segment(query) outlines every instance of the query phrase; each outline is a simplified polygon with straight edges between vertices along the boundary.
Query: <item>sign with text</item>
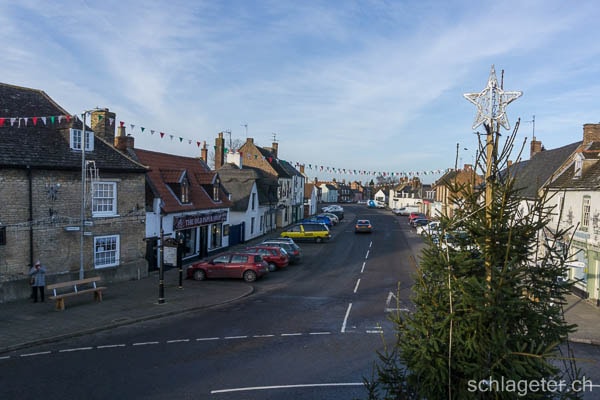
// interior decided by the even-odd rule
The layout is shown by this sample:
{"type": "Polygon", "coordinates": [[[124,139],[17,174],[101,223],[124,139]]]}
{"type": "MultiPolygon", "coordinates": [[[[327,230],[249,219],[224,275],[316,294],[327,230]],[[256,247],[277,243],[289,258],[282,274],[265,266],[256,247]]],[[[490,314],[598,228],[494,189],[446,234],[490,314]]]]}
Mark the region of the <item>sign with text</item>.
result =
{"type": "Polygon", "coordinates": [[[181,230],[204,225],[226,221],[228,213],[227,211],[220,211],[218,212],[208,213],[204,214],[192,215],[187,215],[179,217],[174,217],[173,222],[173,230],[181,230]]]}

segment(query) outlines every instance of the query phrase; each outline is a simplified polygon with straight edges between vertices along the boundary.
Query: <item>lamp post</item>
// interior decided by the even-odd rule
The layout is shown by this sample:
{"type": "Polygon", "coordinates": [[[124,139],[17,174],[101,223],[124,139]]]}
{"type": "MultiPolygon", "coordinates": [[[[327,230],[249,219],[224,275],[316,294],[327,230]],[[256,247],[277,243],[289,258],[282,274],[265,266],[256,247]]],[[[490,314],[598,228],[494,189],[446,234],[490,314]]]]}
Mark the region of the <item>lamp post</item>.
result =
{"type": "Polygon", "coordinates": [[[79,279],[84,279],[84,240],[85,218],[85,205],[86,183],[86,166],[85,149],[86,127],[86,120],[87,114],[95,110],[87,110],[82,113],[82,127],[80,140],[81,152],[81,199],[80,222],[80,260],[79,279]]]}

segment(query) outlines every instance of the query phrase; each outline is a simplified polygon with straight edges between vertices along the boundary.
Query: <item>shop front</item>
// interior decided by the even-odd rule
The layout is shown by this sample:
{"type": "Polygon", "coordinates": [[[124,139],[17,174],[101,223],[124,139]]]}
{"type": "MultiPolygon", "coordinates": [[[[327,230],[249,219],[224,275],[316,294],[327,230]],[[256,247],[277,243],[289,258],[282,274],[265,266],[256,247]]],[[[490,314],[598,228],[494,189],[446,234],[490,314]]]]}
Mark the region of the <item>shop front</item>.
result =
{"type": "Polygon", "coordinates": [[[221,210],[206,213],[194,214],[189,214],[173,217],[173,230],[177,236],[181,237],[183,244],[183,253],[182,257],[184,260],[197,257],[201,258],[205,257],[211,252],[227,246],[228,242],[226,235],[227,230],[228,210],[221,210]]]}

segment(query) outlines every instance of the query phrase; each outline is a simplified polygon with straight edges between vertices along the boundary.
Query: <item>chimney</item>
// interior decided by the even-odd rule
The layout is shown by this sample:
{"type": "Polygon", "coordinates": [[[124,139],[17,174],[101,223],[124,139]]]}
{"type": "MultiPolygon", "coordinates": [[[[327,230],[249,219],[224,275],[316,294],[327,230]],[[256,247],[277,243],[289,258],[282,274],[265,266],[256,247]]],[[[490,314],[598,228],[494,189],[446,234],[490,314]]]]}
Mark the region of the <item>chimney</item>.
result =
{"type": "Polygon", "coordinates": [[[206,145],[206,141],[203,141],[203,146],[201,149],[201,159],[206,163],[208,163],[208,150],[206,145]]]}
{"type": "Polygon", "coordinates": [[[223,137],[223,132],[219,132],[218,137],[215,142],[215,167],[214,165],[215,170],[219,169],[220,168],[224,165],[224,153],[225,141],[223,137]]]}
{"type": "Polygon", "coordinates": [[[471,171],[472,169],[472,165],[470,164],[464,164],[464,171],[471,171]]]}
{"type": "Polygon", "coordinates": [[[536,140],[535,136],[534,136],[530,144],[530,159],[533,158],[534,155],[542,151],[542,142],[536,140]]]}
{"type": "Polygon", "coordinates": [[[117,130],[118,133],[116,137],[114,137],[114,147],[120,151],[124,151],[134,148],[134,139],[131,135],[126,135],[126,129],[123,123],[121,122],[117,130]]]}
{"type": "Polygon", "coordinates": [[[584,124],[583,127],[583,145],[586,145],[592,142],[600,142],[600,123],[596,124],[584,124]]]}
{"type": "Polygon", "coordinates": [[[115,140],[115,125],[116,113],[110,112],[108,108],[104,109],[99,109],[92,111],[91,116],[91,120],[90,125],[96,137],[100,137],[105,141],[112,144],[115,140]]]}
{"type": "Polygon", "coordinates": [[[508,160],[507,163],[507,167],[509,167],[509,168],[513,165],[513,161],[512,160],[508,160]]]}
{"type": "Polygon", "coordinates": [[[273,142],[272,147],[272,152],[275,158],[278,158],[278,144],[277,142],[273,142]]]}
{"type": "Polygon", "coordinates": [[[243,158],[243,153],[241,152],[230,152],[232,151],[228,152],[226,156],[227,160],[227,163],[232,163],[234,164],[241,169],[242,168],[243,158]]]}
{"type": "Polygon", "coordinates": [[[300,173],[304,175],[305,173],[305,168],[304,164],[302,164],[298,167],[300,167],[299,172],[300,170],[300,173]]]}

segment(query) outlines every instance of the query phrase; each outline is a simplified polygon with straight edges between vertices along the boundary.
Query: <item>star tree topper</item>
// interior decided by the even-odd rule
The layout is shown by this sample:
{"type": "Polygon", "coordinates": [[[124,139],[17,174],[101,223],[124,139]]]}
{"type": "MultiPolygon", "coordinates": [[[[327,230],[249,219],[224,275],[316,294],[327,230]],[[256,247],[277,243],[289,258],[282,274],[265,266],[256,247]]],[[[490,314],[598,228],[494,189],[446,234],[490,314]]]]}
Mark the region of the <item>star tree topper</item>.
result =
{"type": "Polygon", "coordinates": [[[467,93],[462,95],[477,107],[477,114],[471,129],[475,129],[483,123],[487,123],[491,128],[494,121],[508,130],[510,128],[510,124],[506,115],[505,109],[507,105],[518,98],[522,95],[522,91],[505,91],[498,86],[494,65],[492,65],[487,85],[480,93],[467,93]]]}

